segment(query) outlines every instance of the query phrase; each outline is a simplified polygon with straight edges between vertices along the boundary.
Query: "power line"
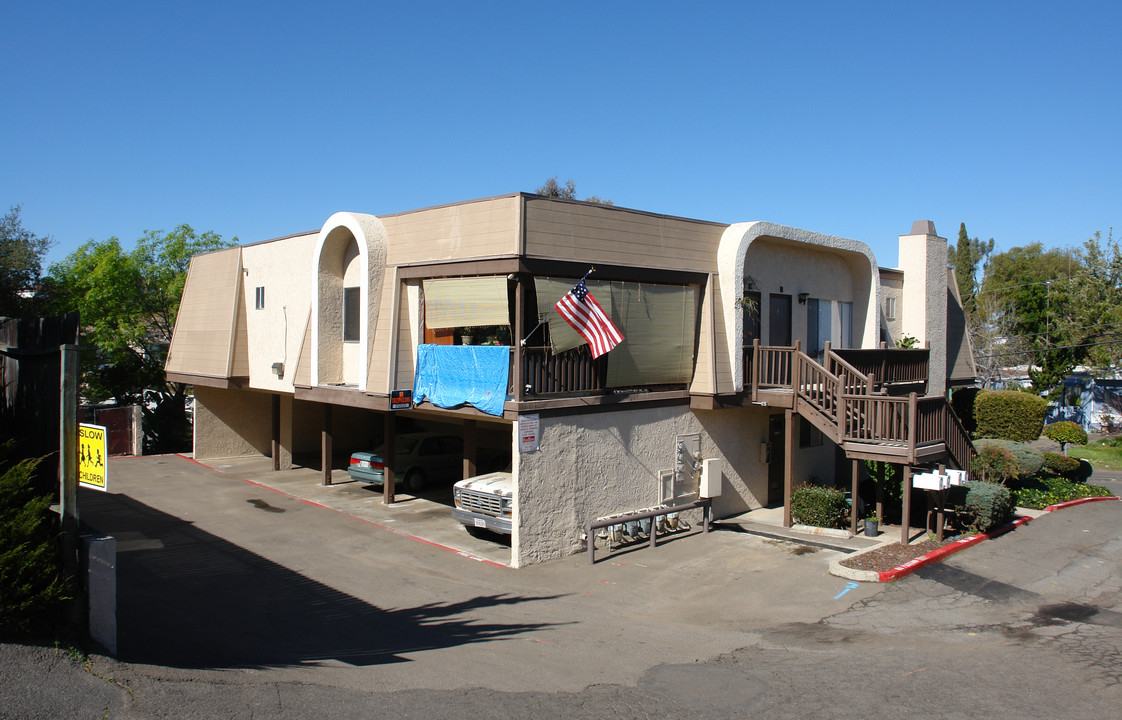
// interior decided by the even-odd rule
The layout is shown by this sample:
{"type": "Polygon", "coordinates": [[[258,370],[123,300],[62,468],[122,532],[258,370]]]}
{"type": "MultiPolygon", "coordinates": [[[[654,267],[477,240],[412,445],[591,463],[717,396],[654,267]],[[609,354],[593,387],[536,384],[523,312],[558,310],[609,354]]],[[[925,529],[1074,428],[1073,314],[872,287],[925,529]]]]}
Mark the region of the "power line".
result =
{"type": "Polygon", "coordinates": [[[974,357],[977,359],[992,359],[1002,357],[1021,355],[1033,355],[1058,350],[1104,346],[1109,345],[1122,344],[1122,339],[1073,345],[1059,346],[1052,346],[1044,349],[1017,351],[1000,352],[988,355],[980,355],[974,357]]]}

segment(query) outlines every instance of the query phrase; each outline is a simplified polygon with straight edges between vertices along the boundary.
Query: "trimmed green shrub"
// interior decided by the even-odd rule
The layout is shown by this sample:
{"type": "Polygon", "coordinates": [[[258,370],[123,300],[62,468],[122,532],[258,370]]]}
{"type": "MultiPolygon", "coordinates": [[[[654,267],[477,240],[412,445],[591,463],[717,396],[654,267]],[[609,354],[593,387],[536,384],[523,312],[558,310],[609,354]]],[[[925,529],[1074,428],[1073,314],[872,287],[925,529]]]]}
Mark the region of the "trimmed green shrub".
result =
{"type": "Polygon", "coordinates": [[[1043,452],[1044,470],[1051,475],[1064,478],[1070,481],[1077,481],[1081,478],[1082,470],[1079,459],[1059,454],[1043,452]]]}
{"type": "Polygon", "coordinates": [[[1007,487],[991,483],[971,481],[964,485],[952,487],[949,497],[950,504],[955,508],[959,523],[966,529],[976,532],[986,532],[1007,523],[1012,519],[1015,507],[1013,495],[1007,487]]]}
{"type": "Polygon", "coordinates": [[[1008,478],[1012,480],[1022,480],[1032,477],[1041,471],[1044,462],[1043,453],[1027,444],[1007,440],[986,438],[975,441],[975,448],[979,450],[986,447],[996,447],[1009,452],[1014,459],[1016,466],[1014,473],[1008,478]]]}
{"type": "Polygon", "coordinates": [[[999,446],[976,443],[977,453],[972,462],[970,470],[981,482],[1003,484],[1019,475],[1016,461],[1012,453],[1008,450],[999,446]]]}
{"type": "Polygon", "coordinates": [[[1105,497],[1113,494],[1105,488],[1071,481],[1062,478],[1040,478],[1015,491],[1015,499],[1018,506],[1029,508],[1042,509],[1051,505],[1087,497],[1105,497]]]}
{"type": "Polygon", "coordinates": [[[974,404],[974,414],[977,436],[984,438],[997,438],[1020,442],[1030,442],[1039,438],[1042,431],[1047,403],[1044,398],[1028,393],[1013,391],[986,391],[978,394],[974,404]]]}
{"type": "Polygon", "coordinates": [[[1062,454],[1067,456],[1066,444],[1086,445],[1088,441],[1088,436],[1083,427],[1073,421],[1060,421],[1048,425],[1043,429],[1043,434],[1060,445],[1062,454]]]}
{"type": "Polygon", "coordinates": [[[974,416],[974,407],[976,398],[981,391],[979,388],[960,388],[953,391],[951,397],[951,406],[966,431],[972,434],[976,431],[976,422],[974,416]]]}
{"type": "Polygon", "coordinates": [[[24,460],[0,472],[0,636],[26,635],[47,632],[61,619],[61,614],[71,596],[69,584],[63,577],[58,529],[49,510],[51,495],[40,495],[35,489],[33,477],[38,460],[24,460]]]}
{"type": "Polygon", "coordinates": [[[844,492],[838,489],[806,484],[795,488],[793,492],[791,510],[792,520],[796,523],[819,527],[834,528],[845,528],[848,522],[849,508],[844,492]]]}

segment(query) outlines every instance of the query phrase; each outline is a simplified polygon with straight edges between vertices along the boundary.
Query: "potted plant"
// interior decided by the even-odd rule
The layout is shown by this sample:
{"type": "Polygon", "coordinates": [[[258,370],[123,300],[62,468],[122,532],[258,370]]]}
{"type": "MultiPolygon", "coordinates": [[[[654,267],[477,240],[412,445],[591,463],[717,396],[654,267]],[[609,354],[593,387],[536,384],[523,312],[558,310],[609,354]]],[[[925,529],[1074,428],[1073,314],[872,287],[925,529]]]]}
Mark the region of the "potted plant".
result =
{"type": "Polygon", "coordinates": [[[879,533],[879,517],[875,512],[864,519],[864,534],[869,537],[877,537],[879,533]]]}

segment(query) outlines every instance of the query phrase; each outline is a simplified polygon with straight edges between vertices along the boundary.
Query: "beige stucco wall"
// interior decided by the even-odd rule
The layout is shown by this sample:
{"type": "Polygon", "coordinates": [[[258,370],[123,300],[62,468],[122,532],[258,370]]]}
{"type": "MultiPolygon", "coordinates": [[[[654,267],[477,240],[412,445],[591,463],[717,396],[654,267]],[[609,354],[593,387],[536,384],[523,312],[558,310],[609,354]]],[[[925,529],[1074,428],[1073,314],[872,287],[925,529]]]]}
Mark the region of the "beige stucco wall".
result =
{"type": "Polygon", "coordinates": [[[743,389],[743,315],[737,304],[743,297],[746,278],[751,277],[762,296],[761,333],[765,345],[768,337],[768,296],[772,293],[792,295],[792,341],[806,338],[806,306],[797,304],[798,293],[806,292],[812,297],[853,302],[854,344],[860,347],[875,347],[879,333],[878,293],[879,272],[871,249],[862,242],[764,222],[749,222],[731,225],[724,231],[717,254],[721,281],[722,317],[733,384],[738,392],[743,389]]]}
{"type": "Polygon", "coordinates": [[[242,285],[242,298],[247,326],[249,374],[249,387],[291,394],[305,327],[310,309],[314,280],[312,256],[316,233],[303,235],[242,247],[242,262],[245,273],[242,285]],[[265,287],[265,308],[255,309],[255,290],[261,286],[265,287]],[[283,362],[285,366],[284,378],[280,378],[271,370],[274,362],[283,362]]]}
{"type": "MultiPolygon", "coordinates": [[[[580,534],[587,523],[599,517],[654,506],[660,503],[659,470],[673,469],[677,434],[700,433],[702,457],[722,459],[722,495],[714,500],[715,517],[726,517],[760,507],[767,498],[768,466],[760,458],[760,444],[768,438],[768,410],[755,407],[708,411],[692,411],[682,405],[587,414],[540,416],[540,451],[517,454],[515,524],[512,558],[517,565],[528,565],[581,551],[580,534]]],[[[804,482],[813,474],[828,484],[833,480],[834,447],[827,439],[820,448],[799,449],[797,431],[794,473],[796,483],[804,482]]]]}
{"type": "Polygon", "coordinates": [[[899,249],[900,269],[904,272],[902,321],[901,332],[916,337],[922,347],[930,347],[928,394],[937,395],[945,391],[947,372],[946,332],[947,328],[947,240],[936,235],[933,224],[921,220],[913,225],[913,231],[927,229],[927,234],[916,233],[899,236],[899,249]]]}
{"type": "Polygon", "coordinates": [[[904,296],[903,291],[903,276],[894,272],[881,272],[881,287],[879,296],[880,310],[882,321],[882,327],[885,332],[884,341],[892,348],[903,336],[902,325],[904,296]],[[895,298],[896,308],[895,316],[891,319],[887,315],[887,298],[895,298]]]}
{"type": "Polygon", "coordinates": [[[269,455],[271,450],[272,404],[271,394],[195,386],[194,454],[196,459],[269,455]]]}

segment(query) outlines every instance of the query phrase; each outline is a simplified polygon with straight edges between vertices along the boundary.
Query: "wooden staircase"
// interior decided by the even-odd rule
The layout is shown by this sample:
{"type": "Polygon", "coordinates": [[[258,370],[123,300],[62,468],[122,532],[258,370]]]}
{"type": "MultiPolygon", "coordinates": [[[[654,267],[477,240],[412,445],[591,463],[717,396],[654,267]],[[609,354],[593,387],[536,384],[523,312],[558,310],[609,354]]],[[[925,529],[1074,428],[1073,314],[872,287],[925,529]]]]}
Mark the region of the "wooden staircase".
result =
{"type": "MultiPolygon", "coordinates": [[[[756,342],[746,360],[746,391],[749,379],[753,401],[791,408],[843,449],[848,459],[879,461],[910,465],[942,463],[961,469],[968,469],[975,453],[970,437],[943,396],[920,397],[914,390],[905,395],[891,395],[892,384],[883,382],[879,386],[873,372],[864,372],[826,345],[823,364],[801,351],[799,343],[792,347],[761,346],[756,342]]],[[[917,380],[915,372],[908,372],[905,381],[908,387],[926,384],[926,377],[917,380]]],[[[883,353],[911,353],[927,351],[897,351],[882,349],[883,353]]],[[[926,354],[922,365],[926,371],[926,354]]]]}

